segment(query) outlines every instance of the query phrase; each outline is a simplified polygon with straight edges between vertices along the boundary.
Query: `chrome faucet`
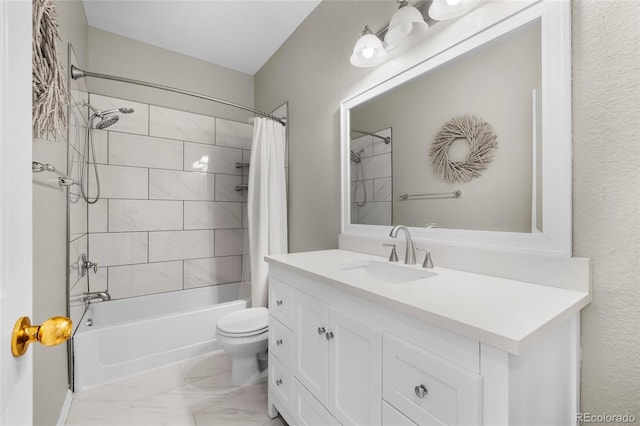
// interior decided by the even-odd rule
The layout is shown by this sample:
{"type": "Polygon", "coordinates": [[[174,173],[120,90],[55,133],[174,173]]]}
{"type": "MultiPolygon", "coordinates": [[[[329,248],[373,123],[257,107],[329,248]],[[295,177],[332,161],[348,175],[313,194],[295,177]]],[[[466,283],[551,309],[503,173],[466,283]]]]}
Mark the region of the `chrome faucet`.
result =
{"type": "Polygon", "coordinates": [[[406,240],[405,255],[405,259],[404,263],[412,265],[416,263],[416,258],[414,245],[409,231],[407,227],[403,225],[395,225],[392,229],[389,235],[393,238],[397,238],[398,229],[404,231],[405,236],[406,240]]]}
{"type": "Polygon", "coordinates": [[[84,292],[77,298],[82,302],[87,303],[92,300],[99,299],[101,299],[101,301],[107,301],[111,300],[111,297],[109,293],[105,290],[106,291],[96,292],[84,292]]]}

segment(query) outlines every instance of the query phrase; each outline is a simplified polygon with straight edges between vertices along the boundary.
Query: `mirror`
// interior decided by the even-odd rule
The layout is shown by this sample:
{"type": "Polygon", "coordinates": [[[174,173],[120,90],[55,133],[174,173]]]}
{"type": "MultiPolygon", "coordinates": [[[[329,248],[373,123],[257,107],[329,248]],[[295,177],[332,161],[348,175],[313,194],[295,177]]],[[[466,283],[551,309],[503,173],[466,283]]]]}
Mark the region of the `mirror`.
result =
{"type": "Polygon", "coordinates": [[[343,232],[384,235],[391,225],[402,224],[412,227],[414,237],[451,242],[568,255],[570,251],[570,164],[570,117],[568,27],[557,23],[568,21],[567,7],[544,1],[520,12],[379,85],[343,102],[341,108],[343,127],[343,232]],[[426,229],[434,222],[438,229],[426,229]]]}

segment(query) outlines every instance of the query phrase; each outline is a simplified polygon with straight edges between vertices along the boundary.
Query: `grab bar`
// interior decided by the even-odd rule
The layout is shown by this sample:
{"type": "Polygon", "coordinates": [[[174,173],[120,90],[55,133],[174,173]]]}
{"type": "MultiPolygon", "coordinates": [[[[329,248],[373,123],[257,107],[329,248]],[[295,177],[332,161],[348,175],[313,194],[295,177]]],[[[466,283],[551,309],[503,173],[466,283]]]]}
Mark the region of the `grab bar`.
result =
{"type": "Polygon", "coordinates": [[[45,163],[38,162],[36,161],[32,161],[32,172],[37,173],[47,171],[57,174],[59,177],[59,186],[71,186],[78,183],[74,180],[56,169],[53,165],[45,163]]]}
{"type": "Polygon", "coordinates": [[[462,194],[462,190],[458,190],[451,192],[432,193],[418,194],[401,194],[399,198],[402,200],[406,200],[410,198],[419,197],[425,197],[448,198],[459,198],[462,194]]]}

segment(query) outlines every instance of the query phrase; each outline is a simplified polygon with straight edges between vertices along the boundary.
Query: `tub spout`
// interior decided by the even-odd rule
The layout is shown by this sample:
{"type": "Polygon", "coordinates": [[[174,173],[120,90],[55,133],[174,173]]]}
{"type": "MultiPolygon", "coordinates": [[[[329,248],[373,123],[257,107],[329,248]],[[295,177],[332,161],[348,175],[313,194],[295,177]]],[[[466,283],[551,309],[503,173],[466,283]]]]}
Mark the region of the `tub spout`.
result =
{"type": "Polygon", "coordinates": [[[107,301],[111,300],[111,297],[109,293],[105,290],[106,291],[96,292],[83,292],[80,297],[79,296],[80,301],[87,303],[93,300],[99,299],[102,301],[107,301]]]}

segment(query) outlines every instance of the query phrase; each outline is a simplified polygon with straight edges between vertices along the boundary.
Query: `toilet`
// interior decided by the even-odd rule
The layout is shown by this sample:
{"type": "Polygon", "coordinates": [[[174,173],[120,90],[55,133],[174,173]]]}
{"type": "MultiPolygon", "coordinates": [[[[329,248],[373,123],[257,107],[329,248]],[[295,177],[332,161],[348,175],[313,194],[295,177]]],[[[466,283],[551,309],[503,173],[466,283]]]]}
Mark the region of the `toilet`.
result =
{"type": "Polygon", "coordinates": [[[252,384],[258,382],[267,376],[266,361],[266,353],[268,345],[268,309],[263,307],[257,307],[238,310],[222,316],[217,322],[216,327],[217,340],[223,350],[232,356],[231,380],[232,384],[252,384]]]}

